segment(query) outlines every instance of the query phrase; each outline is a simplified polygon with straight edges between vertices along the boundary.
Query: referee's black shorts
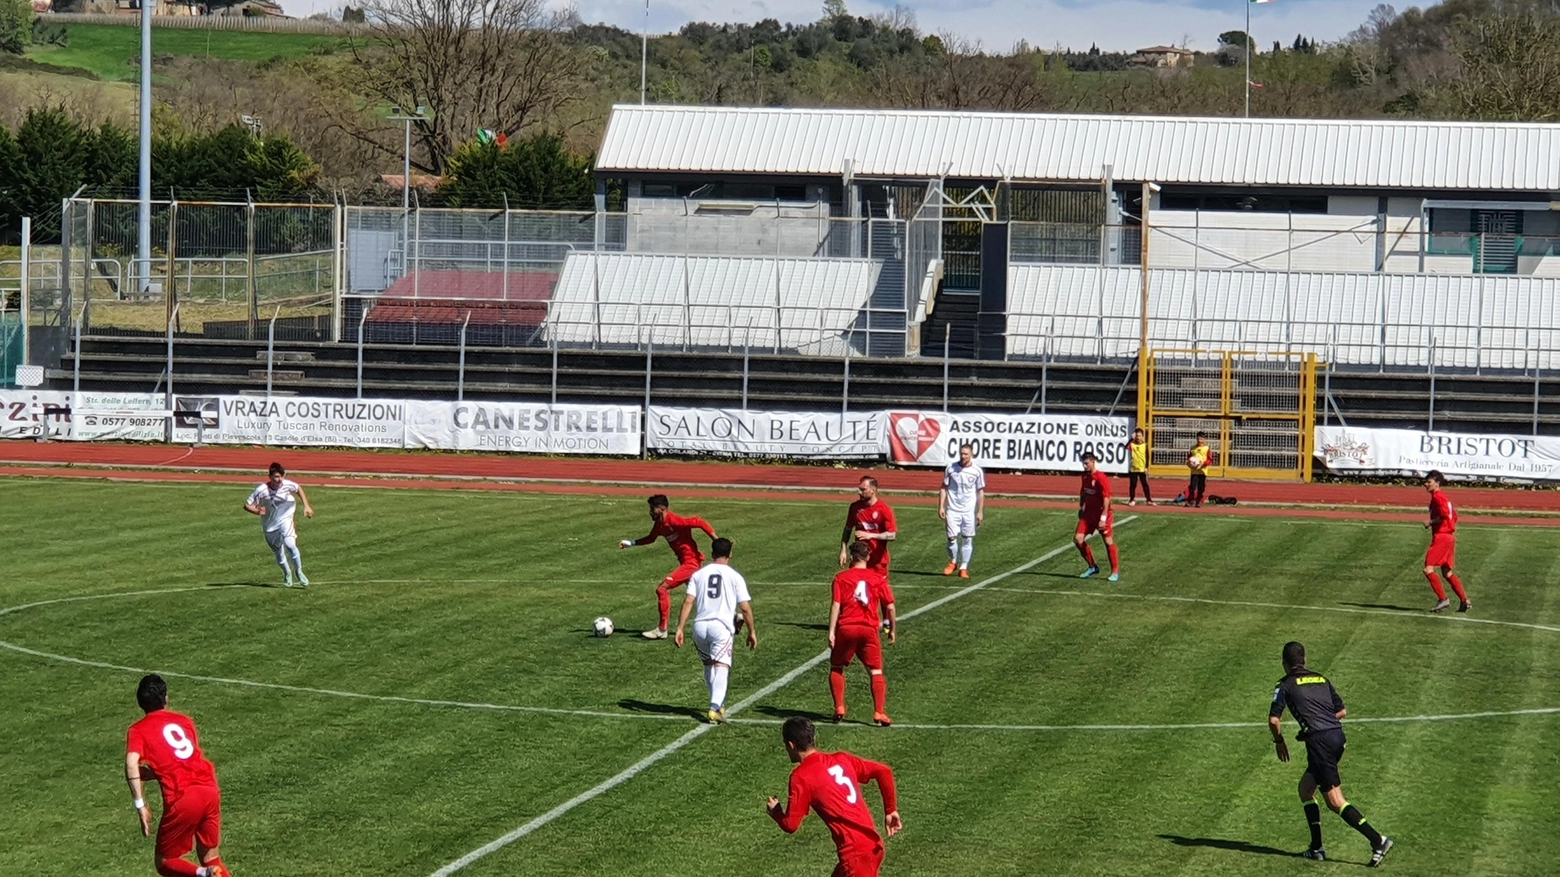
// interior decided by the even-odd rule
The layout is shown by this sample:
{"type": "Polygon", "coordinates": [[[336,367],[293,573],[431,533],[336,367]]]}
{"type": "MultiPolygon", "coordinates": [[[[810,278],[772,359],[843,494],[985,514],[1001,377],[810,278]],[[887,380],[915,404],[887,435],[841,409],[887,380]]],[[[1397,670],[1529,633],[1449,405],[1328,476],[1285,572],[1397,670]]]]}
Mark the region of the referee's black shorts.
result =
{"type": "Polygon", "coordinates": [[[1341,728],[1309,734],[1305,740],[1308,761],[1307,770],[1322,792],[1341,785],[1339,765],[1345,750],[1345,735],[1341,728]]]}

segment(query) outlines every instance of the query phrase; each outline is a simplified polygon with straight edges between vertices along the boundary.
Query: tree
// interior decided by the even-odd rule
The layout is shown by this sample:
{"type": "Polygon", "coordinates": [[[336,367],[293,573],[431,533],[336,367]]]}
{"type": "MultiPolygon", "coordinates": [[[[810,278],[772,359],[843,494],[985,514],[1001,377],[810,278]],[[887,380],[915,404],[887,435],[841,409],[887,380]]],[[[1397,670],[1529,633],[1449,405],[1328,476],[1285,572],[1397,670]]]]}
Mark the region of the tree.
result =
{"type": "Polygon", "coordinates": [[[32,40],[33,13],[30,0],[0,0],[0,54],[10,54],[21,55],[32,40]]]}
{"type": "Polygon", "coordinates": [[[501,148],[493,144],[467,143],[452,157],[446,177],[440,188],[452,206],[458,207],[566,210],[591,210],[594,206],[593,156],[576,156],[568,152],[561,137],[552,133],[542,133],[501,148]]]}
{"type": "Polygon", "coordinates": [[[1548,15],[1495,13],[1464,23],[1456,32],[1452,48],[1462,67],[1459,74],[1451,77],[1441,94],[1451,113],[1470,118],[1552,122],[1560,119],[1560,20],[1548,15]]]}
{"type": "MultiPolygon", "coordinates": [[[[566,28],[573,23],[572,12],[552,12],[544,0],[373,0],[366,7],[372,26],[367,45],[353,44],[360,90],[384,104],[406,108],[427,107],[430,118],[413,124],[413,138],[422,149],[414,151],[413,162],[423,170],[442,175],[460,144],[481,129],[492,129],[512,139],[530,127],[548,122],[557,111],[580,98],[583,62],[567,39],[566,28]]],[[[353,134],[378,145],[382,140],[356,129],[353,134]]]]}
{"type": "Polygon", "coordinates": [[[831,21],[849,17],[849,13],[846,5],[845,0],[824,0],[823,9],[824,20],[831,21]]]}

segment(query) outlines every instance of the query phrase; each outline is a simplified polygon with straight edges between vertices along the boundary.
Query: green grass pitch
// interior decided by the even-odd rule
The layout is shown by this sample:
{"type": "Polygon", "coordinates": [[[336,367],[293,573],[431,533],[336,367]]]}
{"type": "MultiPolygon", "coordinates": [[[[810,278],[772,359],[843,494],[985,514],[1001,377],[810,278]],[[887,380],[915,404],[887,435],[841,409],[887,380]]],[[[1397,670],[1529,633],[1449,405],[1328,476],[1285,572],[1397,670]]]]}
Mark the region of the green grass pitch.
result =
{"type": "MultiPolygon", "coordinates": [[[[170,677],[173,708],[193,714],[224,788],[224,857],[237,875],[424,877],[622,771],[691,730],[706,695],[695,654],[633,635],[654,620],[653,585],[674,563],[665,545],[618,552],[617,539],[642,535],[649,525],[640,498],[363,489],[309,489],[319,517],[299,523],[307,571],[317,584],[306,591],[254,586],[279,581],[241,487],[11,481],[0,482],[1,609],[40,603],[0,614],[0,781],[0,874],[151,875],[151,842],[140,837],[121,774],[124,729],[140,715],[132,697],[139,667],[209,678],[170,677]],[[593,617],[611,615],[621,633],[603,641],[588,635],[593,617]],[[486,708],[480,705],[583,711],[594,715],[486,708]]],[[[1308,834],[1293,790],[1304,763],[1278,764],[1263,724],[1284,641],[1301,639],[1347,700],[1351,719],[1509,713],[1450,721],[1348,722],[1347,797],[1399,844],[1383,868],[1402,875],[1547,875],[1560,857],[1560,714],[1508,714],[1560,705],[1560,529],[1467,526],[1460,535],[1460,567],[1477,607],[1473,618],[1427,616],[1431,596],[1418,570],[1427,537],[1418,525],[1176,513],[1148,514],[1120,526],[1124,580],[1079,582],[1077,553],[1065,552],[908,621],[886,658],[893,728],[822,725],[821,744],[889,762],[898,773],[905,833],[889,842],[884,875],[1306,875],[1350,872],[1368,860],[1367,844],[1332,814],[1323,814],[1331,863],[1298,860],[1308,834]],[[1200,724],[1246,723],[1236,728],[1054,730],[1035,726],[1200,724]]],[[[829,712],[825,667],[816,667],[622,784],[465,868],[467,875],[697,874],[827,875],[833,847],[817,818],[787,838],[762,813],[765,794],[783,794],[789,769],[774,722],[790,714],[829,712]]],[[[738,543],[735,564],[751,581],[762,646],[735,658],[733,704],[819,654],[846,493],[835,503],[677,499],[674,509],[705,516],[738,543]]],[[[978,543],[974,582],[1017,568],[1069,542],[1071,513],[993,507],[978,543]]],[[[928,506],[901,505],[894,580],[902,613],[956,591],[963,583],[942,578],[942,526],[928,506]]],[[[871,716],[866,675],[850,670],[852,721],[871,716]]]]}

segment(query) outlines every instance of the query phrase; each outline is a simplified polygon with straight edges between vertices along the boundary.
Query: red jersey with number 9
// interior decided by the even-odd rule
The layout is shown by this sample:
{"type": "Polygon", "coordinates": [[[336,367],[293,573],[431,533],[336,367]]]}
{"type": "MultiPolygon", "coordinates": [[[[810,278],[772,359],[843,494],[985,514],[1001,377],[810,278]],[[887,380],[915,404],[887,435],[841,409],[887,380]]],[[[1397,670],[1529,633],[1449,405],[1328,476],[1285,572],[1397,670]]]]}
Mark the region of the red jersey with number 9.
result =
{"type": "Polygon", "coordinates": [[[150,767],[162,788],[165,807],[171,805],[188,787],[200,785],[217,785],[214,768],[201,751],[193,722],[189,717],[164,709],[152,712],[131,726],[127,735],[127,752],[138,753],[143,766],[150,767]]]}
{"type": "Polygon", "coordinates": [[[785,832],[790,833],[797,831],[810,808],[816,812],[829,829],[842,859],[854,853],[872,851],[881,848],[882,842],[871,811],[866,804],[863,786],[865,782],[875,780],[880,785],[886,812],[897,811],[897,795],[892,771],[887,765],[863,759],[848,752],[827,752],[817,751],[805,757],[792,771],[785,811],[770,814],[785,832]]]}
{"type": "Polygon", "coordinates": [[[875,570],[850,568],[837,574],[833,583],[833,601],[840,604],[839,625],[862,625],[876,628],[882,623],[881,606],[895,602],[893,593],[885,577],[875,570]]]}

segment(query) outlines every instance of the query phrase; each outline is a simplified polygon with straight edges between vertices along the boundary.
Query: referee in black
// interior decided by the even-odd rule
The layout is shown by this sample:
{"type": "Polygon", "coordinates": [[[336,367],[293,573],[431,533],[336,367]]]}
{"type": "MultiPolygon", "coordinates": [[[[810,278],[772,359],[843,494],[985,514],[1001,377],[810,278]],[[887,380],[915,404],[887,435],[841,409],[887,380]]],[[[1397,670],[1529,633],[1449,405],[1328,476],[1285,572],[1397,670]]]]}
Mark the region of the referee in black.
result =
{"type": "Polygon", "coordinates": [[[1358,809],[1344,798],[1338,764],[1345,753],[1345,734],[1340,720],[1346,716],[1345,704],[1329,680],[1307,668],[1305,646],[1298,642],[1288,642],[1283,649],[1282,659],[1286,674],[1277,684],[1270,709],[1269,724],[1279,761],[1289,763],[1290,754],[1281,729],[1281,718],[1286,707],[1300,727],[1296,739],[1306,744],[1307,768],[1300,780],[1298,790],[1310,829],[1310,848],[1300,855],[1308,859],[1325,860],[1319,807],[1314,795],[1320,789],[1329,807],[1371,843],[1373,851],[1369,867],[1379,866],[1394,842],[1371,826],[1358,809]]]}

